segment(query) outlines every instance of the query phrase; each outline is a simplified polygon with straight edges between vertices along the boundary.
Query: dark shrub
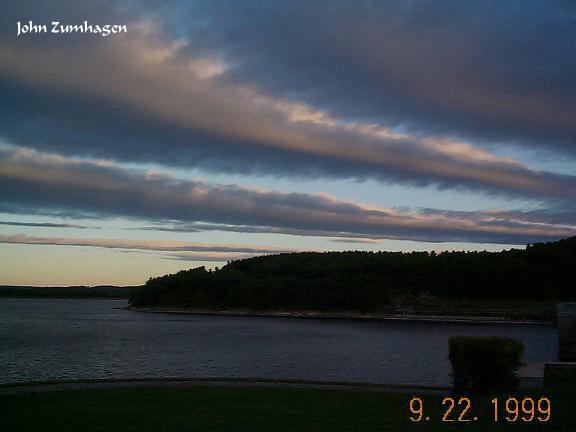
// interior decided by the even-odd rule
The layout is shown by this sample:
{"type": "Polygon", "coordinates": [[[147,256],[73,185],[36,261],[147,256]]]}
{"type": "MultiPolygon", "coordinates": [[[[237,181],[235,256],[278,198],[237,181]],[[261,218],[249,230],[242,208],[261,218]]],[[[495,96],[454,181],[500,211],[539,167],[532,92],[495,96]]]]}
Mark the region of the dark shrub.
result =
{"type": "Polygon", "coordinates": [[[505,391],[517,388],[518,380],[515,373],[521,364],[521,359],[524,349],[523,345],[519,340],[501,337],[462,337],[452,337],[449,342],[449,356],[453,371],[454,391],[459,392],[468,391],[478,393],[484,393],[492,391],[505,391]]]}

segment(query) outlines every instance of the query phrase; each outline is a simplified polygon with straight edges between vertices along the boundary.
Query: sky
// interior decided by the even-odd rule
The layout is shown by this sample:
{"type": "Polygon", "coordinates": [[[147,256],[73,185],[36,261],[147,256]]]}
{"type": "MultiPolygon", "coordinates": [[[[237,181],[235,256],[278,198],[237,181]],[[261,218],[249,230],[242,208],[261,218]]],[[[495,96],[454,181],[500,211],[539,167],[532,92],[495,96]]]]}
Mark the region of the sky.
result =
{"type": "Polygon", "coordinates": [[[500,250],[576,236],[576,4],[572,1],[351,1],[171,1],[0,0],[0,285],[137,285],[149,278],[197,266],[220,267],[229,261],[258,255],[300,251],[379,250],[389,251],[500,250]],[[95,33],[50,33],[52,20],[62,24],[125,25],[128,31],[106,36],[95,33]],[[18,24],[47,25],[48,30],[17,35],[18,24]]]}

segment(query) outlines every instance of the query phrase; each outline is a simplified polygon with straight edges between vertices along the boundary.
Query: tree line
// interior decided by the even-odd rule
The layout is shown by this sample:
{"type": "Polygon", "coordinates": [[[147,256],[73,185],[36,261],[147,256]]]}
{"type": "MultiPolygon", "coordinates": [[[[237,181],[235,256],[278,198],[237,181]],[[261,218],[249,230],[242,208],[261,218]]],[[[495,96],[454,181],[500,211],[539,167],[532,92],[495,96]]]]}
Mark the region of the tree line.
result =
{"type": "Polygon", "coordinates": [[[212,270],[201,267],[151,279],[143,287],[132,290],[130,300],[133,306],[166,306],[185,307],[209,310],[301,310],[367,312],[388,311],[400,302],[420,297],[460,299],[507,299],[552,301],[576,299],[576,236],[558,242],[530,244],[524,249],[514,249],[498,252],[410,252],[368,252],[364,251],[291,253],[256,257],[231,262],[219,269],[212,270]]]}

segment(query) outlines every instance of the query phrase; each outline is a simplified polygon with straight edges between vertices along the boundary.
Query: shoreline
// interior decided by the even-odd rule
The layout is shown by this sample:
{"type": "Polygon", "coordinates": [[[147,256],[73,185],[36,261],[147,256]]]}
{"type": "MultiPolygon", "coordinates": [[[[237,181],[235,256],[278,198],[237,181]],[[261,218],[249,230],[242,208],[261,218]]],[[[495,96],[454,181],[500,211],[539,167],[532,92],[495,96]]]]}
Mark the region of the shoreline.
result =
{"type": "Polygon", "coordinates": [[[230,310],[210,311],[186,308],[168,308],[136,307],[128,305],[125,309],[137,312],[175,314],[219,316],[250,317],[285,318],[318,319],[357,320],[378,321],[409,322],[429,322],[458,324],[491,325],[497,324],[520,325],[534,325],[557,326],[553,321],[523,320],[512,320],[479,315],[475,316],[442,315],[394,314],[375,314],[343,313],[308,311],[281,311],[277,312],[271,311],[258,312],[254,311],[238,311],[230,310]]]}
{"type": "Polygon", "coordinates": [[[432,386],[353,382],[302,380],[294,379],[275,379],[240,377],[236,378],[213,377],[209,378],[189,377],[191,378],[151,378],[105,379],[59,380],[0,384],[0,396],[9,396],[19,394],[87,389],[146,388],[186,388],[203,386],[218,387],[294,388],[345,391],[378,392],[388,392],[392,393],[403,392],[407,393],[418,392],[430,394],[442,394],[450,391],[451,387],[443,386],[432,386]]]}

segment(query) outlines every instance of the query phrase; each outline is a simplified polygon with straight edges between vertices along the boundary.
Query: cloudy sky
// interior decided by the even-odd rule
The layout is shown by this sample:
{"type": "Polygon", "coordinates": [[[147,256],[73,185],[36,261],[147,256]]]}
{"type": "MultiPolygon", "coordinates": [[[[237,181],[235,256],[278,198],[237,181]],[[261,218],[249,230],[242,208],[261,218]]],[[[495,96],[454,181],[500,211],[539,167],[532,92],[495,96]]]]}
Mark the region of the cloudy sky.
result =
{"type": "Polygon", "coordinates": [[[157,1],[1,0],[0,27],[0,284],[66,285],[71,284],[141,284],[150,277],[199,265],[220,266],[231,260],[262,254],[304,250],[499,250],[576,235],[576,4],[572,1],[337,1],[157,1]],[[17,22],[48,25],[56,19],[63,24],[127,25],[127,33],[111,35],[30,33],[17,36],[17,22]]]}

